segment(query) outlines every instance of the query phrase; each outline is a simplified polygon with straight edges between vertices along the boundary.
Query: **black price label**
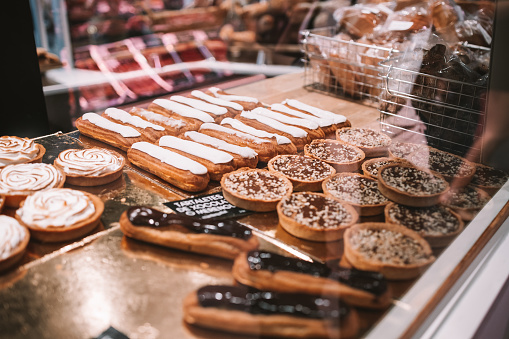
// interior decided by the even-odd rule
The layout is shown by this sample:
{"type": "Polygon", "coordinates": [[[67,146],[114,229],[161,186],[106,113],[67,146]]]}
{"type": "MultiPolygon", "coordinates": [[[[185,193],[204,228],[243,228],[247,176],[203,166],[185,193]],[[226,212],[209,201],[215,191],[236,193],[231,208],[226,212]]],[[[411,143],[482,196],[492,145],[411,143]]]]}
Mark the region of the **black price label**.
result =
{"type": "Polygon", "coordinates": [[[212,218],[217,219],[228,219],[248,214],[253,212],[239,208],[231,204],[224,198],[222,192],[199,196],[178,201],[163,203],[178,214],[181,214],[202,219],[208,219],[212,218]]]}

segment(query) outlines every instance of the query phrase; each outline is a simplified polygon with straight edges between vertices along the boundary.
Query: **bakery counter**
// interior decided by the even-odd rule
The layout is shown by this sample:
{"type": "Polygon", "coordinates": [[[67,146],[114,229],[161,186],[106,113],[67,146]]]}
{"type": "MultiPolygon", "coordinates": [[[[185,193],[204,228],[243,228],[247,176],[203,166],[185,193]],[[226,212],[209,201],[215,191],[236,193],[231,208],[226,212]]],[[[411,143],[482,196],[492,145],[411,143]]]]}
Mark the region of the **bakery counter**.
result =
{"type": "MultiPolygon", "coordinates": [[[[85,188],[89,192],[98,195],[106,205],[99,227],[80,241],[50,245],[31,241],[24,259],[18,267],[0,276],[0,298],[4,307],[0,307],[0,325],[3,335],[10,338],[47,337],[89,338],[98,336],[111,327],[133,338],[237,338],[241,336],[190,326],[183,322],[183,299],[188,293],[208,284],[233,284],[232,261],[180,251],[146,243],[126,237],[120,229],[118,221],[121,213],[131,206],[140,205],[151,206],[164,211],[171,211],[164,203],[222,191],[218,182],[211,182],[203,192],[192,194],[181,190],[138,168],[127,161],[121,178],[107,185],[85,188]]],[[[422,330],[422,326],[432,321],[430,316],[450,293],[461,288],[461,283],[492,245],[495,234],[509,233],[508,227],[500,227],[509,215],[509,185],[506,184],[469,225],[447,248],[432,252],[438,258],[418,279],[388,282],[393,293],[391,305],[387,310],[374,310],[358,309],[360,327],[359,336],[374,337],[409,337],[422,330]]],[[[228,89],[233,94],[255,96],[267,104],[293,98],[345,115],[355,127],[378,127],[379,110],[349,101],[307,91],[302,88],[303,74],[291,74],[228,89]]],[[[275,212],[246,214],[236,219],[250,228],[259,240],[261,249],[316,262],[340,263],[344,266],[350,265],[343,256],[343,241],[322,243],[302,240],[291,235],[282,228],[275,212]]],[[[62,150],[70,148],[112,147],[74,132],[47,136],[36,140],[48,149],[42,162],[51,163],[62,150]]],[[[380,217],[365,217],[360,221],[378,221],[380,217]]],[[[125,152],[114,149],[125,157],[125,152]]],[[[332,333],[331,338],[337,337],[337,333],[332,333]]]]}

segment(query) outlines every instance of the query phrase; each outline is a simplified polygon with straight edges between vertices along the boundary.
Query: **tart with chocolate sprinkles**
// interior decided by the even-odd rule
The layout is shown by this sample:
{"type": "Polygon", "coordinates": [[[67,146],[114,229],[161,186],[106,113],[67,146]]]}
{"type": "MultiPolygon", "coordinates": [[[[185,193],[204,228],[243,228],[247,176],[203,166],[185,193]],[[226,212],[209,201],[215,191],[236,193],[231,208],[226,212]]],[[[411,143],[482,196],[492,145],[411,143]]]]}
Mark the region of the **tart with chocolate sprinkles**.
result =
{"type": "Polygon", "coordinates": [[[394,139],[388,149],[389,157],[397,158],[402,159],[407,159],[409,155],[417,151],[422,148],[427,148],[427,146],[422,144],[418,144],[401,142],[395,142],[394,139]]]}
{"type": "Polygon", "coordinates": [[[367,160],[363,163],[361,167],[364,175],[368,176],[376,180],[377,179],[378,171],[380,168],[386,165],[394,163],[408,163],[406,160],[397,158],[382,157],[380,158],[374,158],[367,160]]]}
{"type": "Polygon", "coordinates": [[[509,179],[509,175],[505,172],[501,170],[488,166],[480,164],[475,164],[476,170],[473,178],[471,184],[481,189],[490,195],[494,195],[507,181],[509,179]]]}
{"type": "Polygon", "coordinates": [[[356,128],[349,127],[336,130],[336,139],[341,142],[360,148],[366,155],[366,157],[376,157],[387,156],[388,148],[391,144],[391,138],[385,134],[369,128],[356,128]]]}
{"type": "Polygon", "coordinates": [[[361,164],[365,158],[365,153],[360,148],[340,142],[336,140],[324,139],[314,139],[311,143],[306,145],[304,149],[304,155],[321,160],[329,164],[335,168],[337,172],[354,172],[359,171],[361,164]]]}
{"type": "Polygon", "coordinates": [[[471,221],[490,199],[490,196],[484,191],[476,187],[470,185],[465,187],[452,189],[442,196],[441,203],[455,211],[464,221],[471,221]]]}

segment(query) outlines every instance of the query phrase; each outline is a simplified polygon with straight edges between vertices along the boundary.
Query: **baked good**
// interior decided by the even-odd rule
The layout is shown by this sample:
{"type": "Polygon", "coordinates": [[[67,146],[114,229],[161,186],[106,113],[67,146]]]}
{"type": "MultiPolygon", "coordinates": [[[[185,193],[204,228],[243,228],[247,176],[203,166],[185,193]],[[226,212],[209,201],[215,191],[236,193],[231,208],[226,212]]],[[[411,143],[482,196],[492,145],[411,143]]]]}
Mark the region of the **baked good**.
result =
{"type": "Polygon", "coordinates": [[[334,298],[319,297],[300,294],[280,293],[256,290],[242,286],[204,286],[186,296],[183,303],[184,321],[189,324],[224,331],[247,335],[294,338],[330,338],[331,333],[334,333],[334,338],[350,338],[355,336],[359,329],[359,321],[357,313],[347,305],[334,298]]]}
{"type": "Polygon", "coordinates": [[[244,110],[243,106],[238,103],[218,98],[214,96],[198,90],[193,90],[190,95],[190,97],[201,100],[208,103],[224,107],[231,113],[234,115],[240,114],[244,110]]]}
{"type": "Polygon", "coordinates": [[[176,116],[171,117],[161,114],[142,108],[137,107],[133,107],[129,112],[131,114],[142,118],[154,124],[159,125],[166,129],[166,134],[171,135],[177,135],[186,131],[194,129],[190,126],[189,126],[188,122],[183,119],[176,116]]]}
{"type": "Polygon", "coordinates": [[[407,160],[408,156],[421,148],[427,148],[427,146],[422,144],[407,143],[401,142],[397,142],[393,141],[389,147],[388,152],[390,157],[398,158],[407,160]]]}
{"type": "Polygon", "coordinates": [[[361,216],[370,216],[382,214],[389,201],[378,189],[378,181],[367,176],[356,173],[338,173],[327,179],[322,184],[323,192],[328,196],[344,201],[354,207],[361,216]]]}
{"type": "Polygon", "coordinates": [[[256,249],[259,242],[250,229],[232,220],[221,221],[203,220],[183,215],[171,213],[164,213],[154,208],[139,206],[133,206],[123,212],[119,221],[122,232],[128,237],[171,248],[229,259],[234,259],[240,252],[256,249]]]}
{"type": "Polygon", "coordinates": [[[286,105],[277,103],[271,105],[270,108],[273,111],[280,112],[278,113],[284,114],[290,117],[295,117],[311,121],[317,123],[324,133],[324,137],[328,137],[336,134],[334,134],[337,129],[336,125],[332,118],[323,118],[291,108],[286,105]]]}
{"type": "Polygon", "coordinates": [[[102,115],[102,116],[116,123],[131,127],[138,131],[146,141],[155,142],[161,137],[167,134],[165,129],[163,126],[155,124],[143,119],[136,115],[132,115],[125,111],[117,108],[107,108],[102,115]]]}
{"type": "Polygon", "coordinates": [[[402,225],[418,233],[428,242],[431,247],[442,247],[446,246],[463,230],[464,224],[459,215],[448,208],[439,204],[428,207],[410,207],[390,202],[385,209],[385,222],[402,225]]]}
{"type": "Polygon", "coordinates": [[[354,41],[350,35],[345,33],[341,33],[333,36],[333,39],[338,42],[332,46],[327,48],[324,52],[329,64],[329,67],[336,81],[341,87],[341,94],[346,94],[354,98],[359,96],[362,92],[364,72],[364,68],[361,63],[361,58],[366,48],[362,45],[355,45],[351,43],[354,41]],[[349,48],[340,48],[346,44],[349,48]]]}
{"type": "Polygon", "coordinates": [[[206,122],[211,123],[215,120],[208,114],[204,112],[179,103],[165,99],[155,99],[148,107],[148,109],[157,113],[171,117],[181,119],[185,121],[189,127],[189,130],[198,130],[201,124],[206,123],[206,122]]]}
{"type": "Polygon", "coordinates": [[[335,129],[346,127],[350,127],[351,123],[345,116],[328,111],[319,108],[311,105],[306,104],[295,99],[286,99],[281,103],[294,110],[297,110],[307,114],[310,114],[317,117],[325,119],[330,119],[333,121],[333,125],[335,129]]]}
{"type": "Polygon", "coordinates": [[[309,142],[308,133],[304,129],[282,123],[276,120],[259,114],[254,111],[245,111],[235,117],[235,119],[239,120],[245,124],[254,128],[263,130],[270,133],[284,136],[291,140],[291,141],[296,147],[298,151],[302,151],[305,145],[309,142]]]}
{"type": "Polygon", "coordinates": [[[422,273],[426,267],[432,263],[435,259],[430,246],[419,234],[403,226],[385,223],[364,223],[354,225],[345,232],[344,241],[344,256],[352,266],[358,269],[374,271],[382,273],[387,279],[396,280],[411,279],[416,277],[422,273]]]}
{"type": "Polygon", "coordinates": [[[490,199],[490,196],[484,191],[474,186],[468,185],[468,186],[457,188],[452,188],[441,197],[441,203],[455,211],[464,221],[471,221],[490,199]]]}
{"type": "Polygon", "coordinates": [[[380,168],[388,164],[397,163],[408,163],[407,161],[403,159],[396,158],[380,157],[382,158],[374,158],[367,160],[363,162],[361,167],[364,175],[368,176],[374,179],[377,179],[378,172],[379,168],[380,168]]]}
{"type": "Polygon", "coordinates": [[[448,181],[453,183],[455,187],[462,187],[467,185],[472,179],[475,173],[476,168],[474,164],[467,160],[459,156],[443,151],[430,147],[425,148],[421,148],[415,152],[408,156],[408,161],[418,167],[427,168],[443,176],[448,181]]]}
{"type": "Polygon", "coordinates": [[[221,180],[221,186],[225,199],[232,204],[241,208],[254,211],[263,212],[276,210],[276,206],[282,198],[291,194],[293,188],[290,180],[280,173],[261,169],[250,169],[242,168],[223,176],[221,180]]]}
{"type": "MultiPolygon", "coordinates": [[[[268,139],[263,139],[247,133],[242,132],[238,130],[226,127],[225,126],[211,123],[205,123],[200,127],[199,132],[219,139],[242,147],[248,147],[254,150],[258,155],[259,161],[264,162],[268,161],[277,154],[276,148],[272,141],[268,139]]],[[[223,120],[223,122],[228,119],[229,118],[223,120]]]]}
{"type": "Polygon", "coordinates": [[[21,202],[28,196],[38,191],[48,190],[54,188],[59,188],[63,186],[66,178],[64,172],[52,165],[43,163],[37,163],[33,164],[19,164],[7,166],[0,171],[0,195],[5,196],[5,206],[17,208],[21,202]]]}
{"type": "Polygon", "coordinates": [[[365,158],[365,153],[360,149],[354,146],[348,145],[335,140],[325,139],[317,139],[305,146],[304,151],[305,155],[321,160],[333,166],[337,172],[355,172],[359,170],[365,158]]]}
{"type": "Polygon", "coordinates": [[[471,182],[471,184],[481,189],[487,193],[493,195],[506,183],[509,178],[509,175],[505,172],[501,170],[488,166],[480,164],[475,164],[476,170],[471,182]]]}
{"type": "Polygon", "coordinates": [[[57,188],[44,191],[40,191],[28,196],[26,200],[20,204],[20,208],[16,212],[15,216],[18,221],[29,229],[32,237],[43,242],[57,242],[66,241],[79,238],[90,232],[99,224],[101,216],[104,210],[104,204],[100,198],[89,193],[66,188],[57,188]]]}
{"type": "Polygon", "coordinates": [[[101,148],[91,148],[89,149],[69,149],[62,151],[54,161],[54,166],[61,169],[66,174],[66,183],[79,186],[94,186],[107,184],[119,178],[122,174],[122,170],[125,164],[124,157],[113,151],[101,148]]]}
{"type": "Polygon", "coordinates": [[[210,136],[196,131],[189,131],[179,136],[182,138],[196,142],[229,153],[233,158],[233,162],[235,169],[245,167],[255,168],[258,163],[258,156],[256,152],[252,149],[248,147],[243,147],[233,144],[227,142],[223,140],[216,138],[210,136]]]}
{"type": "Polygon", "coordinates": [[[358,215],[354,208],[345,202],[329,197],[321,193],[311,192],[297,192],[283,198],[277,205],[277,211],[280,225],[289,233],[299,238],[314,241],[335,241],[342,239],[344,231],[349,227],[358,221],[358,215]]]}
{"type": "Polygon", "coordinates": [[[169,150],[147,142],[140,142],[134,144],[127,152],[128,159],[133,164],[157,176],[171,184],[186,191],[195,192],[204,190],[208,185],[210,178],[206,167],[195,161],[169,150]]]}
{"type": "Polygon", "coordinates": [[[26,163],[36,163],[41,162],[46,150],[42,145],[36,143],[32,140],[27,138],[22,138],[15,136],[2,136],[0,139],[0,168],[13,164],[26,163]]]}
{"type": "Polygon", "coordinates": [[[80,133],[126,151],[133,144],[144,140],[140,132],[133,128],[132,127],[119,124],[105,118],[95,113],[85,113],[83,116],[78,118],[75,122],[75,124],[80,133]]]}
{"type": "Polygon", "coordinates": [[[29,241],[30,237],[29,231],[24,227],[14,218],[4,215],[0,215],[0,272],[4,271],[10,268],[22,259],[29,241]]]}
{"type": "Polygon", "coordinates": [[[262,105],[259,100],[253,97],[246,96],[234,95],[228,93],[223,90],[216,87],[208,87],[208,92],[217,98],[228,101],[234,102],[240,104],[243,108],[243,110],[251,110],[262,105]]]}
{"type": "Polygon", "coordinates": [[[396,164],[384,165],[378,172],[378,185],[380,192],[392,201],[405,205],[415,207],[427,207],[439,203],[441,196],[449,190],[449,185],[445,179],[440,175],[429,171],[425,169],[416,168],[408,164],[396,164]]]}
{"type": "Polygon", "coordinates": [[[322,188],[321,183],[327,178],[335,174],[336,170],[332,166],[321,160],[305,156],[297,155],[278,155],[270,160],[267,165],[269,170],[280,172],[288,178],[292,183],[293,187],[293,191],[320,191],[322,188]]]}
{"type": "Polygon", "coordinates": [[[207,113],[213,118],[216,123],[220,123],[221,120],[227,117],[232,117],[236,115],[231,113],[227,109],[227,108],[206,102],[202,100],[196,99],[189,97],[175,95],[170,97],[170,100],[180,103],[199,110],[207,113]]]}
{"type": "Polygon", "coordinates": [[[391,292],[383,275],[376,272],[364,271],[314,262],[310,262],[296,258],[283,256],[275,253],[258,250],[254,250],[246,253],[242,253],[235,259],[232,269],[232,273],[236,281],[241,284],[259,289],[278,292],[297,293],[319,296],[330,296],[338,298],[353,306],[378,309],[383,309],[389,307],[391,300],[391,292]]]}
{"type": "Polygon", "coordinates": [[[347,127],[336,130],[336,139],[341,142],[346,143],[359,148],[365,153],[366,157],[382,157],[387,155],[388,149],[391,143],[391,138],[383,133],[367,128],[355,128],[347,127]]]}
{"type": "MultiPolygon", "coordinates": [[[[221,123],[221,125],[249,134],[261,139],[265,139],[269,140],[274,144],[277,154],[297,154],[297,148],[291,140],[285,136],[275,133],[270,133],[264,130],[258,129],[248,125],[241,121],[236,119],[226,118],[221,123]]],[[[268,159],[264,161],[265,163],[268,159]]]]}
{"type": "Polygon", "coordinates": [[[164,136],[159,141],[159,146],[166,148],[176,153],[180,154],[201,164],[206,167],[211,180],[219,181],[224,174],[234,170],[233,157],[229,154],[220,150],[206,146],[196,142],[172,136],[164,136]]]}

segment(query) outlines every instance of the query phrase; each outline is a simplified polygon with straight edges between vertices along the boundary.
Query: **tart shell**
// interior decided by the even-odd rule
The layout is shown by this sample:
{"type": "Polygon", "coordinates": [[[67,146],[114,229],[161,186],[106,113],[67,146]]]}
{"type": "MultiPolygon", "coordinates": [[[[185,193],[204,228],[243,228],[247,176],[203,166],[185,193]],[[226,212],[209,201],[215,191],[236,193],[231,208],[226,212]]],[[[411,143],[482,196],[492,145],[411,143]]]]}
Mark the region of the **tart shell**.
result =
{"type": "Polygon", "coordinates": [[[26,249],[30,239],[30,234],[27,228],[23,227],[25,234],[22,241],[18,244],[11,254],[6,258],[0,260],[0,272],[7,270],[12,267],[20,261],[25,253],[26,249]]]}

